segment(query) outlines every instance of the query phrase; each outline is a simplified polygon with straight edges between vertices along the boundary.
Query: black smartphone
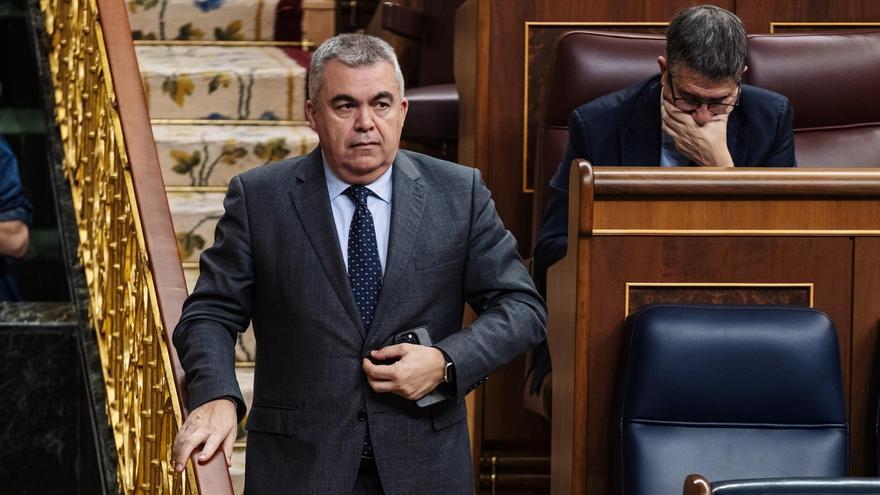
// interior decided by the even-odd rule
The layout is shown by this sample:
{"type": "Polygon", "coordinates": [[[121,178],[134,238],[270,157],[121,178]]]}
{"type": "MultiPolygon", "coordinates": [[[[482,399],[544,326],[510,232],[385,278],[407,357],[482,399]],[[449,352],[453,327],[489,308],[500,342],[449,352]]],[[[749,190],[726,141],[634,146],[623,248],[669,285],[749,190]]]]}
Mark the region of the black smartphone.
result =
{"type": "MultiPolygon", "coordinates": [[[[395,344],[406,343],[416,345],[431,346],[433,343],[426,327],[422,326],[396,334],[393,340],[395,344]]],[[[415,402],[420,408],[428,407],[448,399],[445,395],[437,390],[433,391],[415,402]]]]}
{"type": "MultiPolygon", "coordinates": [[[[394,334],[391,344],[400,344],[405,343],[415,345],[432,346],[432,341],[427,328],[422,326],[394,334]]],[[[418,406],[422,408],[431,406],[447,399],[447,396],[437,390],[435,390],[415,402],[418,406]]],[[[386,365],[393,364],[393,361],[379,361],[371,359],[374,364],[386,365]]]]}

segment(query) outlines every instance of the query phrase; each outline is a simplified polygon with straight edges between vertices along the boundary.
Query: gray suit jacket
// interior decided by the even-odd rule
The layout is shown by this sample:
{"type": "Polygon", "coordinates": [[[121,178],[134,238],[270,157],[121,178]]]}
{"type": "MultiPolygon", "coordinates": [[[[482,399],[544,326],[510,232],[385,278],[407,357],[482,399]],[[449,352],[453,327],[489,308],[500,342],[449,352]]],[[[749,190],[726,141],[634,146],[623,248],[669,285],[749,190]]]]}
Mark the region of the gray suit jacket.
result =
{"type": "Polygon", "coordinates": [[[248,419],[246,491],[249,495],[276,493],[349,494],[354,484],[368,421],[379,474],[387,494],[460,494],[474,491],[464,398],[468,389],[501,365],[537,344],[545,335],[545,309],[516,250],[516,242],[500,221],[489,193],[476,170],[405,151],[399,152],[394,163],[391,229],[383,287],[369,333],[365,333],[351,291],[333,221],[319,149],[310,154],[249,171],[232,180],[224,202],[225,213],[217,225],[214,245],[201,256],[198,285],[185,303],[181,320],[174,332],[174,342],[186,372],[190,408],[222,396],[236,398],[240,418],[246,411],[233,373],[235,336],[252,321],[257,340],[254,399],[248,419]],[[455,362],[457,387],[452,398],[432,408],[419,409],[414,403],[392,394],[376,394],[369,387],[360,363],[369,350],[383,347],[395,333],[421,325],[428,326],[433,342],[455,362]],[[468,328],[461,329],[464,302],[480,315],[468,328]]]}

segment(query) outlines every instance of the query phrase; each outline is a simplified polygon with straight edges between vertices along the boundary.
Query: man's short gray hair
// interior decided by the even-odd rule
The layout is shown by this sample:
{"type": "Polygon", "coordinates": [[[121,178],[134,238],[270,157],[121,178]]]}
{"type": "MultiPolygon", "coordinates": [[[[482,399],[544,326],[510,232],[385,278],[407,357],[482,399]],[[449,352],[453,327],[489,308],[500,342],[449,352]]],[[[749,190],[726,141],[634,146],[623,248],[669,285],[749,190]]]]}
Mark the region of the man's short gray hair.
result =
{"type": "Polygon", "coordinates": [[[314,99],[323,87],[323,75],[326,64],[332,60],[336,60],[349,67],[354,68],[373,65],[383,61],[390,63],[394,69],[399,89],[399,95],[403,99],[404,91],[404,80],[394,49],[385,41],[377,37],[365,34],[353,33],[344,33],[331,38],[322,43],[312,56],[308,77],[308,99],[314,99]]]}
{"type": "Polygon", "coordinates": [[[711,80],[718,81],[731,78],[739,82],[744,70],[747,51],[747,35],[740,19],[732,13],[716,6],[703,5],[688,8],[678,13],[668,26],[667,35],[666,57],[669,67],[683,65],[711,80]]]}

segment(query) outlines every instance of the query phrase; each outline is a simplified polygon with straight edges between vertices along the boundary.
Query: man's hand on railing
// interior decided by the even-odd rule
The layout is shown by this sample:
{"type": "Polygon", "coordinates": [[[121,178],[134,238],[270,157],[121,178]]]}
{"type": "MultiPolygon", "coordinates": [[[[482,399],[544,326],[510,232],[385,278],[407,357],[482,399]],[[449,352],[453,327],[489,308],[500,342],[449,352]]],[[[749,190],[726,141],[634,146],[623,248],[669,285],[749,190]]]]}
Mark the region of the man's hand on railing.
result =
{"type": "Polygon", "coordinates": [[[182,472],[185,468],[186,462],[198,446],[205,444],[198,458],[201,463],[210,459],[221,444],[226,458],[227,467],[231,467],[231,457],[237,432],[237,419],[235,403],[231,400],[223,398],[210,401],[193,410],[187,418],[178,433],[172,448],[172,454],[177,472],[182,472]]]}

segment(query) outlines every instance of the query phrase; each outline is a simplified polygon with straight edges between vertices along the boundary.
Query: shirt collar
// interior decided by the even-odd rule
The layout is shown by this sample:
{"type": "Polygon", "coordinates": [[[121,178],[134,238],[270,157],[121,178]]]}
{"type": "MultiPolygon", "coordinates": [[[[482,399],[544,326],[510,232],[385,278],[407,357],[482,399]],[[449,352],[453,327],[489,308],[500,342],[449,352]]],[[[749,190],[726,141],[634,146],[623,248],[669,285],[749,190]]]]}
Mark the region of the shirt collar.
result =
{"type": "MultiPolygon", "coordinates": [[[[386,203],[391,204],[392,194],[392,176],[393,162],[385,173],[372,183],[365,185],[375,196],[386,203]]],[[[328,191],[331,202],[344,192],[350,185],[337,177],[330,168],[322,151],[322,163],[328,191]]]]}

